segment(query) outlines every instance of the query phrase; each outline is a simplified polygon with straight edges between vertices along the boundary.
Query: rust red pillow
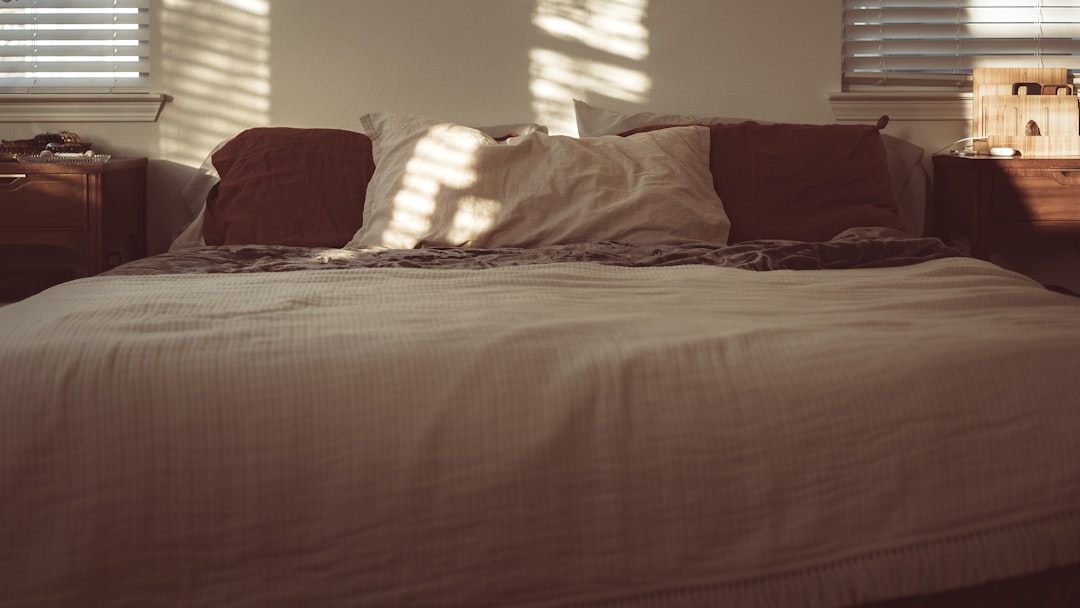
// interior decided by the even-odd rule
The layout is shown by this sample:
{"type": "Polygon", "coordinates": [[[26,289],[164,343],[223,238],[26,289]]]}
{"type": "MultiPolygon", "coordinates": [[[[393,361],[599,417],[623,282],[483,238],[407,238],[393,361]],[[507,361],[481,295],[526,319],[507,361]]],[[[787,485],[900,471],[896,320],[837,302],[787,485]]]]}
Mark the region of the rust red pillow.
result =
{"type": "Polygon", "coordinates": [[[345,130],[279,127],[262,127],[243,131],[214,153],[212,159],[220,179],[207,196],[202,235],[207,245],[268,244],[315,247],[342,247],[361,226],[367,185],[374,171],[371,140],[364,134],[345,130]]]}
{"type": "MultiPolygon", "coordinates": [[[[781,239],[813,242],[828,240],[847,228],[862,226],[881,226],[900,229],[901,221],[891,182],[886,150],[877,125],[834,125],[768,124],[741,122],[729,124],[710,124],[711,136],[710,164],[715,188],[731,221],[729,243],[760,239],[781,239]]],[[[666,126],[649,126],[629,131],[626,135],[666,126]]]]}

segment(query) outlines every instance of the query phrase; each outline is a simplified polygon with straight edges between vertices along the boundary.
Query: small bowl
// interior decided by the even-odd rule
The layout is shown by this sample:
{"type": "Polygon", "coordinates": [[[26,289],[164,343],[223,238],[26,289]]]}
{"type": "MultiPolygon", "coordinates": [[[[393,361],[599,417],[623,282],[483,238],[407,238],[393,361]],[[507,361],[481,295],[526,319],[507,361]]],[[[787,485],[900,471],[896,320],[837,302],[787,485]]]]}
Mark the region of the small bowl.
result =
{"type": "Polygon", "coordinates": [[[54,153],[82,153],[92,149],[92,143],[78,142],[80,143],[50,143],[46,145],[45,149],[54,153]]]}

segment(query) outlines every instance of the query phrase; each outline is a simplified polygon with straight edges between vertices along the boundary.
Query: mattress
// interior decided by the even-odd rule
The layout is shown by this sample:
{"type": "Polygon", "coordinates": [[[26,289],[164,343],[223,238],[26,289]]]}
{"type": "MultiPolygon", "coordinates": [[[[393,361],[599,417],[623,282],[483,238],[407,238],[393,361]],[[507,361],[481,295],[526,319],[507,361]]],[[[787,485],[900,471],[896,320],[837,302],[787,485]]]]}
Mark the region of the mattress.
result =
{"type": "Polygon", "coordinates": [[[827,244],[759,243],[736,248],[630,247],[612,243],[522,251],[356,251],[275,247],[206,248],[144,260],[98,277],[70,282],[0,310],[3,420],[0,430],[0,585],[6,606],[831,606],[876,602],[1014,577],[1080,563],[1080,299],[1049,291],[1022,276],[923,240],[855,232],[827,244]]]}

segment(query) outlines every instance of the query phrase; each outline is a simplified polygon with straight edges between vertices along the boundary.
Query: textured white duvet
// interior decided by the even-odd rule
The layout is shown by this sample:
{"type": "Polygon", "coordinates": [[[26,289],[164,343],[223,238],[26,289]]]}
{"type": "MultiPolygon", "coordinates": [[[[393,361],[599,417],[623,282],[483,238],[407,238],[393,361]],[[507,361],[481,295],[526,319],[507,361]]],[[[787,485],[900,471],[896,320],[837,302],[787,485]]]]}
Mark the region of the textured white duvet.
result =
{"type": "Polygon", "coordinates": [[[480,270],[381,269],[230,275],[102,277],[69,283],[0,310],[0,606],[84,606],[836,606],[977,583],[1080,560],[1080,303],[978,260],[945,259],[907,267],[869,270],[756,272],[701,266],[635,269],[581,263],[480,270]]]}

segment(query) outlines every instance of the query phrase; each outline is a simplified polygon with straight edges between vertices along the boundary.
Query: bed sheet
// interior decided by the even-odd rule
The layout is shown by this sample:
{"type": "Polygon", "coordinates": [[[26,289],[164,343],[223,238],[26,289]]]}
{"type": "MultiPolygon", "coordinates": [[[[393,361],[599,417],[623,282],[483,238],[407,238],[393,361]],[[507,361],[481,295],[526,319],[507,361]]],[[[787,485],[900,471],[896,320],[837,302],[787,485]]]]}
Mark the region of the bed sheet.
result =
{"type": "MultiPolygon", "coordinates": [[[[687,261],[730,259],[721,250],[634,250],[661,265],[646,266],[624,246],[599,244],[528,255],[604,257],[537,263],[494,259],[512,252],[359,252],[239,248],[154,260],[66,284],[0,310],[3,416],[0,437],[0,586],[12,606],[94,605],[637,606],[838,606],[947,589],[1080,562],[1080,300],[1045,290],[1026,278],[924,241],[863,243],[852,235],[855,250],[930,248],[895,266],[896,257],[848,252],[839,257],[881,267],[759,272],[687,261]],[[216,270],[296,270],[292,272],[208,272],[193,260],[227,254],[256,259],[216,270]],[[361,268],[337,261],[367,256],[388,267],[361,268]],[[431,257],[463,267],[417,267],[418,255],[431,257]]],[[[826,265],[834,245],[763,244],[750,259],[826,265]],[[799,255],[762,256],[770,248],[792,247],[799,255]]]]}

